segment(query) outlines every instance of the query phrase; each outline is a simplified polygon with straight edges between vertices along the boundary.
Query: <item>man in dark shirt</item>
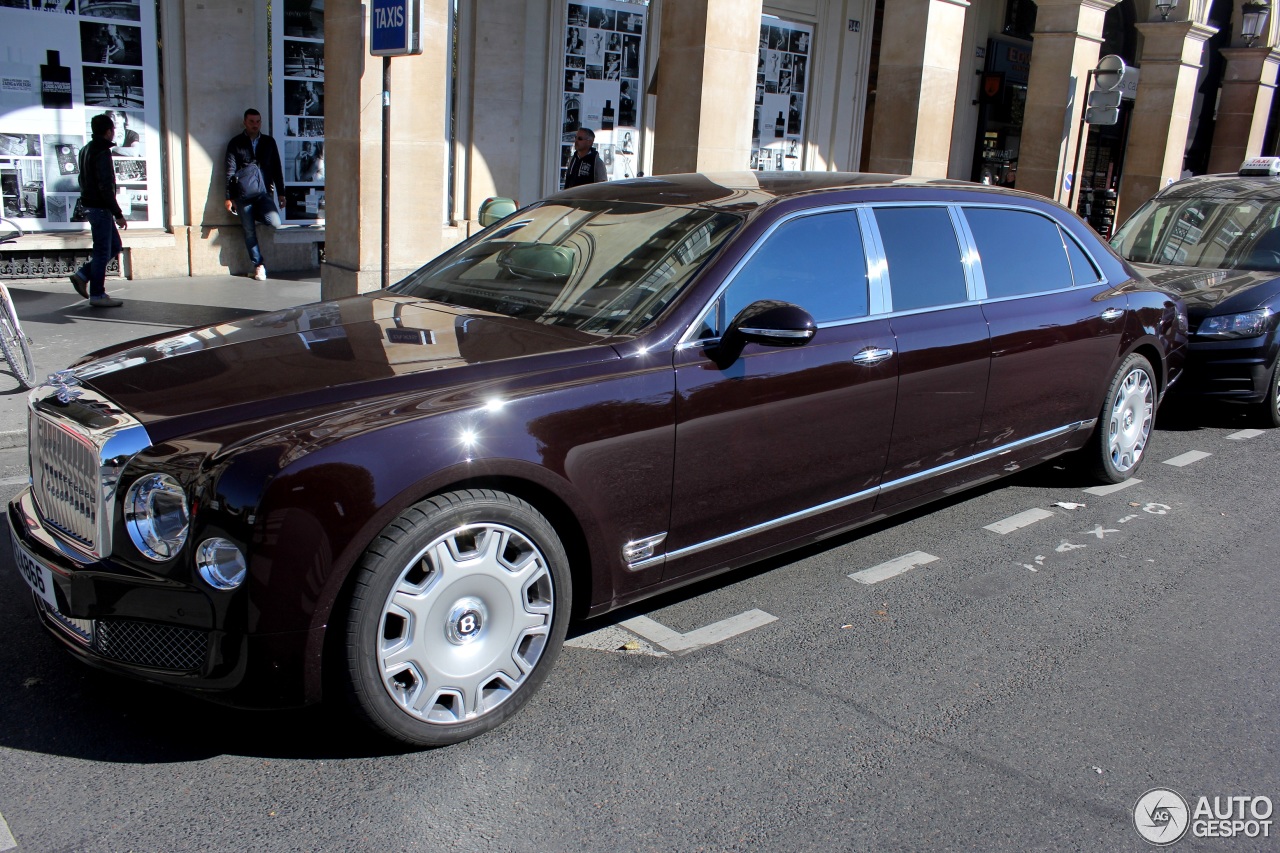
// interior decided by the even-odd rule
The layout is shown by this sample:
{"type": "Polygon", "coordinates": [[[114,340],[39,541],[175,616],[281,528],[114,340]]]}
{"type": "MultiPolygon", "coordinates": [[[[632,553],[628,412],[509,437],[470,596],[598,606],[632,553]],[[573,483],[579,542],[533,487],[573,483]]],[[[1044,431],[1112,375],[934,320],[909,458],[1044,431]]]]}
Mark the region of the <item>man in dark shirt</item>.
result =
{"type": "Polygon", "coordinates": [[[101,114],[91,118],[92,140],[78,153],[80,200],[90,224],[93,244],[91,259],[69,277],[79,296],[87,298],[91,307],[117,307],[123,304],[121,299],[109,297],[105,290],[105,271],[110,260],[122,251],[122,243],[118,229],[127,229],[127,223],[118,202],[114,164],[111,152],[115,135],[115,126],[111,115],[101,114]]]}
{"type": "Polygon", "coordinates": [[[606,168],[597,151],[593,147],[595,135],[592,129],[580,126],[575,133],[574,151],[567,169],[563,188],[567,189],[586,184],[606,181],[608,178],[606,168]]]}
{"type": "Polygon", "coordinates": [[[285,205],[283,169],[277,145],[271,137],[261,132],[262,119],[258,111],[251,108],[244,112],[244,132],[231,139],[227,146],[226,163],[226,210],[239,215],[250,260],[254,268],[253,277],[257,280],[266,280],[266,270],[258,242],[255,221],[261,221],[274,229],[281,226],[280,208],[285,205]]]}

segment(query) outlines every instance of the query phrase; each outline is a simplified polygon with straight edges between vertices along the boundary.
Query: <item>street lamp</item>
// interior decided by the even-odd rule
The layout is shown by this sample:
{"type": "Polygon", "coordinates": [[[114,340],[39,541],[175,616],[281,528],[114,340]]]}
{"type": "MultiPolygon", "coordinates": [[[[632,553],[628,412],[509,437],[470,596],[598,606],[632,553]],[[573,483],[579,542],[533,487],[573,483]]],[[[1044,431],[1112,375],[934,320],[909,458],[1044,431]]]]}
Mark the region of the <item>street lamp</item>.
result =
{"type": "Polygon", "coordinates": [[[1177,0],[1156,0],[1156,7],[1159,11],[1162,17],[1162,21],[1167,21],[1169,14],[1177,4],[1177,0]]]}
{"type": "Polygon", "coordinates": [[[1257,0],[1257,2],[1245,2],[1242,7],[1242,36],[1245,40],[1248,47],[1252,47],[1254,43],[1263,33],[1265,29],[1270,10],[1269,3],[1264,0],[1257,0]]]}

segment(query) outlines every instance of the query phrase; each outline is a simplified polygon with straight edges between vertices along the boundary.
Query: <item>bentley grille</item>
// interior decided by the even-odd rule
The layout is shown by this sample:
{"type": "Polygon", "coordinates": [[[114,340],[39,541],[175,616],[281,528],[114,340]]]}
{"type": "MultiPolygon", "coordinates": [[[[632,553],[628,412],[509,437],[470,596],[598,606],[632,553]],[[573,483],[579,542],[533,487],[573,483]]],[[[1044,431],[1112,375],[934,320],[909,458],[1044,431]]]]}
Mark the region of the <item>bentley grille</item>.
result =
{"type": "Polygon", "coordinates": [[[98,451],[87,438],[60,424],[32,412],[30,416],[30,461],[34,496],[42,519],[74,543],[92,552],[96,550],[100,469],[98,451]]]}

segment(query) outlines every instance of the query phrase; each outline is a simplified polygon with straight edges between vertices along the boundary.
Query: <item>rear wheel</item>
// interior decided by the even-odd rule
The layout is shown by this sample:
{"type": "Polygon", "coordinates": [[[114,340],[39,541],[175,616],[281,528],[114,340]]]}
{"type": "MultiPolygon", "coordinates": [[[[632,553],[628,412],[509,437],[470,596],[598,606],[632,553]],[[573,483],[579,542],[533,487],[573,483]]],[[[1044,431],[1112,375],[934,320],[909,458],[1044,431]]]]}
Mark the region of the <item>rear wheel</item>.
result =
{"type": "Polygon", "coordinates": [[[552,525],[528,503],[503,492],[470,489],[437,496],[411,507],[384,529],[362,558],[349,610],[345,633],[348,686],[357,711],[372,727],[399,741],[416,746],[440,746],[458,742],[491,730],[516,713],[536,690],[555,661],[565,635],[572,594],[568,559],[552,525]]]}
{"type": "Polygon", "coordinates": [[[1156,388],[1154,371],[1149,361],[1135,352],[1126,358],[1112,379],[1094,432],[1088,445],[1084,448],[1085,460],[1091,473],[1099,480],[1113,484],[1122,482],[1133,476],[1144,457],[1155,415],[1156,388]]]}

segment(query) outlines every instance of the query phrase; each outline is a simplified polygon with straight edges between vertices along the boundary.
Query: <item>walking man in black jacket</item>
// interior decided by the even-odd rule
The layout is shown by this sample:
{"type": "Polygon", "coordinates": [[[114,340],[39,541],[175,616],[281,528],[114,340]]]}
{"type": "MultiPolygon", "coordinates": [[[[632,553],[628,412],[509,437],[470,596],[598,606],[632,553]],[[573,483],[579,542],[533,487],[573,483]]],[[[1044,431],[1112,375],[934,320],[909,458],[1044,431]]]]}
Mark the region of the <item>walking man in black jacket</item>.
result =
{"type": "Polygon", "coordinates": [[[227,182],[226,187],[226,210],[239,215],[244,234],[245,244],[254,268],[253,278],[266,281],[266,270],[258,242],[255,221],[261,221],[274,229],[281,226],[280,208],[285,204],[283,171],[277,145],[271,137],[261,132],[262,119],[258,110],[250,108],[244,112],[244,132],[231,139],[227,146],[226,161],[227,182]]]}
{"type": "Polygon", "coordinates": [[[105,290],[105,273],[108,262],[122,251],[119,229],[127,229],[127,224],[117,199],[116,179],[111,151],[114,142],[115,126],[111,116],[105,113],[91,117],[92,140],[79,152],[79,172],[80,200],[90,224],[93,244],[91,260],[71,275],[70,279],[78,294],[88,299],[91,307],[117,307],[123,304],[121,299],[109,297],[105,290]]]}

